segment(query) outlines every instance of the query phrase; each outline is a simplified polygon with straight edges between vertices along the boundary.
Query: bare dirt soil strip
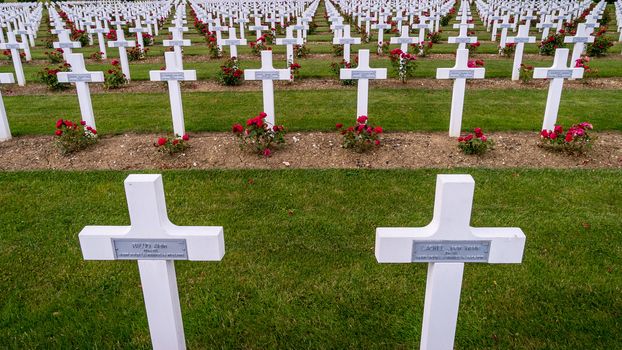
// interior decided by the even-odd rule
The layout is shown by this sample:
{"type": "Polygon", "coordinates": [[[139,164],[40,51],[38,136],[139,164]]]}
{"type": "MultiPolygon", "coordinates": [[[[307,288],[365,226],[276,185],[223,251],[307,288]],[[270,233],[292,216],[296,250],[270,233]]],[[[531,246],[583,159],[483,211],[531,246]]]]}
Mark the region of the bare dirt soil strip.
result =
{"type": "Polygon", "coordinates": [[[287,134],[287,145],[273,153],[272,157],[266,158],[240,150],[237,139],[230,133],[204,133],[192,134],[191,146],[185,153],[172,156],[158,153],[153,145],[158,135],[152,134],[130,134],[103,137],[97,145],[76,154],[64,156],[55,148],[53,136],[28,136],[15,138],[0,144],[0,169],[13,171],[42,169],[51,170],[96,170],[111,169],[116,170],[192,168],[199,169],[241,169],[252,168],[269,169],[292,168],[411,168],[450,168],[457,167],[502,168],[579,168],[583,169],[602,168],[622,168],[622,133],[610,132],[598,133],[593,149],[583,156],[574,156],[545,150],[537,146],[538,136],[534,133],[494,133],[489,135],[496,143],[496,149],[483,156],[465,156],[457,149],[457,140],[448,138],[446,133],[384,133],[382,146],[367,154],[358,154],[340,147],[341,136],[336,133],[307,132],[287,134]]]}

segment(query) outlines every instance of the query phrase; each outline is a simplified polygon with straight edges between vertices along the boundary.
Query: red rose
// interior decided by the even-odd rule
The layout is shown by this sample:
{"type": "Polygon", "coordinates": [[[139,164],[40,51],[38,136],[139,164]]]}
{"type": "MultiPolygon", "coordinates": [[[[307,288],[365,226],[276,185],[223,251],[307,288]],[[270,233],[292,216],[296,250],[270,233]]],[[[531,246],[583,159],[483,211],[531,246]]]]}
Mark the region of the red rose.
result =
{"type": "Polygon", "coordinates": [[[61,128],[63,124],[64,124],[63,119],[58,119],[56,123],[56,128],[59,129],[61,128]]]}
{"type": "Polygon", "coordinates": [[[375,140],[375,145],[378,146],[380,145],[380,141],[379,140],[375,140]]]}
{"type": "Polygon", "coordinates": [[[571,132],[569,132],[566,134],[565,141],[567,142],[571,142],[573,140],[573,136],[571,132]]]}
{"type": "Polygon", "coordinates": [[[114,66],[115,66],[119,65],[119,61],[118,60],[114,60],[110,63],[114,66]]]}
{"type": "Polygon", "coordinates": [[[97,134],[97,130],[96,130],[92,128],[90,129],[91,133],[96,134],[97,134]]]}
{"type": "Polygon", "coordinates": [[[244,130],[243,129],[242,125],[238,124],[234,124],[232,130],[235,133],[240,133],[244,130]]]}
{"type": "Polygon", "coordinates": [[[376,128],[375,126],[374,132],[379,134],[383,132],[383,131],[382,127],[378,126],[376,128]]]}
{"type": "Polygon", "coordinates": [[[458,138],[459,143],[460,142],[463,142],[464,140],[464,136],[463,138],[462,136],[458,138]]]}
{"type": "Polygon", "coordinates": [[[541,137],[544,138],[548,138],[549,136],[549,134],[547,130],[542,130],[540,134],[541,137]]]}
{"type": "Polygon", "coordinates": [[[360,116],[357,118],[357,122],[361,124],[363,124],[367,122],[368,118],[367,116],[360,116]]]}
{"type": "Polygon", "coordinates": [[[273,131],[276,132],[278,132],[280,130],[279,126],[275,125],[273,127],[273,131]]]}
{"type": "Polygon", "coordinates": [[[266,148],[263,152],[264,157],[270,157],[272,152],[271,151],[269,148],[266,148]]]}
{"type": "Polygon", "coordinates": [[[482,131],[481,128],[477,127],[479,128],[475,128],[474,131],[477,137],[480,137],[478,136],[482,135],[482,131]]]}
{"type": "Polygon", "coordinates": [[[557,138],[557,134],[555,132],[551,132],[550,134],[549,132],[549,138],[551,139],[555,139],[557,138]]]}
{"type": "Polygon", "coordinates": [[[259,115],[259,117],[261,117],[262,119],[268,116],[267,115],[265,112],[261,112],[259,115]]]}
{"type": "Polygon", "coordinates": [[[486,142],[487,141],[487,137],[483,135],[482,135],[480,139],[482,142],[486,142]]]}
{"type": "Polygon", "coordinates": [[[188,134],[184,134],[182,137],[183,142],[184,141],[188,141],[189,140],[189,136],[188,134]]]}
{"type": "Polygon", "coordinates": [[[86,125],[86,123],[83,119],[80,123],[82,126],[86,125]]]}
{"type": "Polygon", "coordinates": [[[473,139],[473,135],[471,134],[467,135],[464,139],[464,141],[469,141],[473,139]]]}
{"type": "Polygon", "coordinates": [[[56,130],[55,132],[56,136],[61,136],[63,132],[61,131],[63,130],[56,130]]]}
{"type": "Polygon", "coordinates": [[[160,146],[162,146],[166,144],[167,140],[168,139],[164,137],[160,137],[157,141],[157,144],[160,146]]]}
{"type": "Polygon", "coordinates": [[[336,129],[341,129],[343,126],[343,124],[341,123],[337,123],[336,125],[336,129]]]}
{"type": "Polygon", "coordinates": [[[563,129],[562,126],[558,125],[557,124],[554,128],[554,132],[558,134],[562,134],[563,133],[563,129]]]}
{"type": "Polygon", "coordinates": [[[179,140],[178,139],[174,139],[172,142],[173,145],[177,145],[179,142],[179,140]]]}

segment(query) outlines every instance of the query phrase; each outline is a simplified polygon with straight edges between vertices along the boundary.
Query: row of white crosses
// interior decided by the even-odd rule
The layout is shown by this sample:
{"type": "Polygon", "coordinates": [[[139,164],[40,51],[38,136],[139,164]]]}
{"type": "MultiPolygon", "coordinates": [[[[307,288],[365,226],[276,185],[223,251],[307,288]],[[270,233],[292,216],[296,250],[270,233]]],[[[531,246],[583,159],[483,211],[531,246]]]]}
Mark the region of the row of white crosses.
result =
{"type": "MultiPolygon", "coordinates": [[[[428,263],[422,334],[420,348],[424,350],[449,350],[453,349],[460,300],[464,263],[517,264],[522,262],[526,237],[520,228],[492,227],[478,228],[470,226],[475,180],[469,175],[437,175],[433,218],[430,224],[421,228],[376,228],[375,256],[379,263],[428,263]]],[[[176,226],[168,218],[162,178],[160,174],[132,174],[125,179],[124,184],[131,226],[85,226],[78,235],[84,260],[137,260],[152,343],[154,350],[181,350],[186,348],[174,261],[179,260],[202,261],[221,261],[225,255],[224,230],[222,226],[176,226]]]]}

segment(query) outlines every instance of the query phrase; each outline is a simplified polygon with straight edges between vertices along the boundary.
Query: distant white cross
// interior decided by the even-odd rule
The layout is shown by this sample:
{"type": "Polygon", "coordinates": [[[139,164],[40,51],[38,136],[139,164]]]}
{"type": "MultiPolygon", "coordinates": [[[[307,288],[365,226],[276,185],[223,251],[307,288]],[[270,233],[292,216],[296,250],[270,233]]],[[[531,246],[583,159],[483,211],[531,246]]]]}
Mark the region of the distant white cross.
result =
{"type": "Polygon", "coordinates": [[[400,44],[400,48],[402,52],[407,53],[408,51],[408,46],[409,44],[413,44],[419,42],[418,38],[412,37],[409,36],[409,31],[408,26],[403,26],[401,31],[401,35],[398,37],[391,37],[390,40],[390,44],[400,44]]]}
{"type": "Polygon", "coordinates": [[[533,79],[550,79],[550,83],[548,93],[547,100],[542,130],[553,130],[557,119],[562,90],[563,90],[564,79],[577,78],[583,78],[584,68],[575,68],[575,63],[571,61],[571,66],[568,67],[567,62],[569,54],[569,49],[556,49],[553,66],[549,68],[534,68],[533,79]]]}
{"type": "Polygon", "coordinates": [[[337,40],[333,40],[333,45],[343,45],[344,47],[343,54],[343,58],[346,63],[350,63],[350,49],[351,45],[355,44],[360,45],[362,40],[359,38],[352,38],[350,32],[350,25],[343,25],[343,34],[337,40]]]}
{"type": "Polygon", "coordinates": [[[111,31],[107,28],[102,27],[100,19],[96,18],[95,23],[95,28],[93,28],[89,29],[89,33],[96,33],[98,41],[99,49],[102,54],[102,59],[107,59],[107,53],[105,40],[103,34],[107,34],[111,31]]]}
{"type": "Polygon", "coordinates": [[[124,33],[123,29],[116,29],[117,41],[109,41],[108,46],[112,48],[118,48],[119,52],[119,57],[121,65],[122,71],[125,75],[128,81],[131,79],[128,60],[127,55],[127,47],[136,47],[136,41],[129,41],[125,40],[124,33]]]}
{"type": "Polygon", "coordinates": [[[54,48],[61,48],[63,51],[64,60],[68,60],[68,55],[72,54],[72,49],[77,48],[81,48],[81,43],[72,41],[70,39],[68,30],[62,30],[58,32],[58,42],[54,42],[53,45],[54,48]]]}
{"type": "Polygon", "coordinates": [[[129,32],[134,33],[136,33],[137,42],[140,50],[144,51],[145,47],[143,37],[143,33],[147,32],[147,29],[143,27],[141,21],[140,16],[138,16],[135,22],[135,27],[129,29],[129,32]]]}
{"type": "Polygon", "coordinates": [[[585,47],[585,43],[594,43],[595,37],[590,35],[585,23],[579,23],[576,32],[576,36],[564,36],[564,43],[574,43],[571,59],[570,62],[573,66],[580,57],[583,52],[585,47]]]}
{"type": "Polygon", "coordinates": [[[254,30],[256,33],[256,39],[259,39],[262,35],[262,33],[261,32],[269,29],[268,26],[262,25],[259,17],[255,17],[253,26],[249,26],[249,30],[254,30]]]}
{"type": "Polygon", "coordinates": [[[466,44],[472,44],[477,42],[477,37],[473,37],[469,36],[467,30],[471,24],[458,24],[459,30],[459,35],[456,37],[448,37],[448,43],[457,43],[459,44],[458,49],[464,49],[466,48],[466,44]]]}
{"type": "Polygon", "coordinates": [[[128,176],[124,182],[131,226],[86,226],[79,234],[80,246],[85,260],[137,260],[152,343],[153,350],[185,350],[185,340],[174,265],[174,260],[209,261],[221,261],[225,253],[223,228],[219,226],[176,226],[168,218],[162,179],[160,174],[133,174],[128,176]]]}
{"type": "Polygon", "coordinates": [[[524,44],[527,43],[535,43],[536,39],[534,36],[529,36],[529,27],[526,25],[520,25],[517,36],[513,37],[508,37],[506,42],[516,44],[516,47],[514,57],[512,73],[512,80],[518,80],[519,78],[521,65],[523,56],[524,44]]]}
{"type": "Polygon", "coordinates": [[[370,60],[369,55],[370,54],[369,50],[359,50],[358,61],[359,59],[357,68],[352,69],[342,68],[340,71],[340,79],[345,80],[358,80],[357,95],[357,112],[356,119],[360,116],[368,116],[368,106],[369,80],[383,79],[387,78],[387,68],[371,68],[369,64],[370,60]]]}
{"type": "MultiPolygon", "coordinates": [[[[7,116],[2,96],[0,91],[0,142],[9,140],[12,136],[10,130],[7,116]]],[[[11,84],[16,83],[12,73],[0,73],[0,84],[11,84]]]]}
{"type": "Polygon", "coordinates": [[[174,53],[176,57],[176,62],[179,69],[183,69],[183,63],[182,46],[191,46],[191,41],[187,39],[183,39],[183,28],[179,30],[174,30],[171,28],[168,29],[172,31],[172,40],[163,40],[163,46],[170,47],[174,47],[174,53]]]}
{"type": "Polygon", "coordinates": [[[298,38],[293,36],[293,29],[290,27],[286,27],[286,38],[276,38],[276,45],[286,45],[286,58],[289,66],[294,63],[294,51],[293,49],[294,45],[303,45],[303,42],[302,38],[298,38]]]}
{"type": "Polygon", "coordinates": [[[86,70],[84,62],[83,54],[79,53],[80,54],[68,54],[67,61],[71,67],[71,72],[57,72],[58,81],[62,83],[75,83],[78,97],[82,120],[86,121],[86,125],[96,129],[95,119],[93,111],[89,87],[87,83],[96,82],[104,82],[104,76],[103,72],[90,72],[86,70]]]}
{"type": "Polygon", "coordinates": [[[24,48],[24,44],[17,41],[14,33],[10,31],[7,34],[7,42],[3,43],[0,43],[0,49],[5,50],[10,50],[13,64],[17,81],[19,86],[25,86],[25,78],[19,50],[24,48]]]}
{"type": "Polygon", "coordinates": [[[449,137],[460,137],[464,100],[466,85],[466,79],[483,79],[485,74],[485,68],[472,68],[468,67],[468,59],[469,51],[466,49],[457,49],[456,62],[454,68],[438,68],[437,71],[436,79],[454,79],[452,98],[449,131],[449,137]]]}
{"type": "Polygon", "coordinates": [[[241,45],[245,45],[247,44],[247,40],[245,39],[241,39],[236,37],[236,28],[234,27],[229,27],[229,35],[228,39],[223,39],[221,45],[228,45],[230,48],[230,57],[238,57],[237,46],[241,45]]]}
{"type": "Polygon", "coordinates": [[[173,122],[174,134],[182,137],[185,133],[185,127],[182,101],[180,85],[180,81],[196,81],[196,70],[183,70],[176,61],[177,58],[175,52],[165,52],[165,56],[166,70],[160,70],[150,71],[150,81],[166,81],[168,86],[171,109],[173,122]]]}
{"type": "Polygon", "coordinates": [[[377,29],[378,31],[378,46],[377,50],[378,54],[382,54],[382,46],[384,42],[383,41],[384,30],[391,29],[391,25],[386,23],[381,22],[376,24],[372,25],[372,29],[377,29]]]}
{"type": "Polygon", "coordinates": [[[263,108],[263,112],[266,113],[266,122],[271,126],[275,125],[274,93],[273,80],[290,80],[291,72],[289,68],[285,69],[275,69],[273,66],[272,51],[268,50],[261,51],[261,62],[262,64],[260,69],[248,69],[244,70],[244,76],[245,80],[262,80],[263,108]]]}
{"type": "Polygon", "coordinates": [[[526,237],[520,228],[493,227],[489,228],[478,228],[470,226],[475,181],[470,175],[437,175],[433,220],[423,228],[376,228],[375,256],[379,263],[401,263],[428,262],[428,269],[420,350],[453,350],[460,299],[464,263],[476,262],[493,264],[506,263],[521,263],[523,255],[526,237]]]}

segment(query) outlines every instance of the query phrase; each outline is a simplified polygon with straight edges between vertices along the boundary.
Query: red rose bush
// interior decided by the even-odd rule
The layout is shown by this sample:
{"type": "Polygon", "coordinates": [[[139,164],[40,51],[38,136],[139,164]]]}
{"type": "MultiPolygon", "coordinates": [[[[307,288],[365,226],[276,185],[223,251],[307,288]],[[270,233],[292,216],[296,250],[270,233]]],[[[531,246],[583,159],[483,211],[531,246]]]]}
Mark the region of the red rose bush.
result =
{"type": "Polygon", "coordinates": [[[86,148],[98,142],[97,131],[90,126],[86,125],[85,121],[81,121],[80,123],[76,123],[69,120],[59,119],[56,122],[56,128],[55,133],[56,137],[55,142],[56,146],[60,149],[63,154],[69,154],[86,148]]]}
{"type": "Polygon", "coordinates": [[[340,123],[336,124],[336,128],[340,133],[343,136],[342,147],[347,149],[351,149],[359,153],[363,153],[381,145],[380,136],[383,132],[382,127],[368,124],[368,116],[358,116],[356,125],[345,128],[343,124],[340,123]]]}
{"type": "Polygon", "coordinates": [[[263,155],[265,157],[269,157],[276,148],[285,143],[285,128],[281,125],[277,125],[271,126],[265,121],[266,113],[262,112],[259,115],[248,119],[245,127],[240,124],[233,124],[232,131],[240,141],[240,148],[244,150],[249,150],[259,155],[263,155]]]}

